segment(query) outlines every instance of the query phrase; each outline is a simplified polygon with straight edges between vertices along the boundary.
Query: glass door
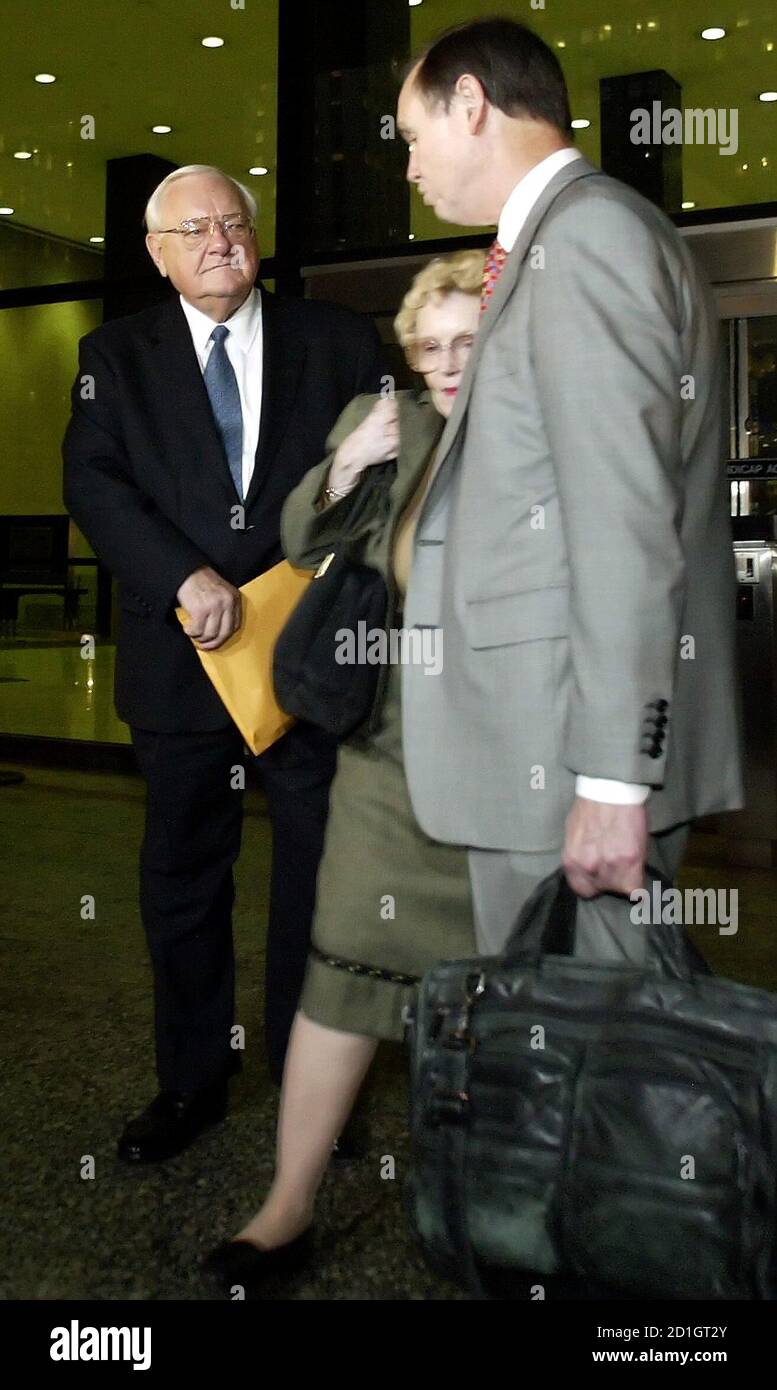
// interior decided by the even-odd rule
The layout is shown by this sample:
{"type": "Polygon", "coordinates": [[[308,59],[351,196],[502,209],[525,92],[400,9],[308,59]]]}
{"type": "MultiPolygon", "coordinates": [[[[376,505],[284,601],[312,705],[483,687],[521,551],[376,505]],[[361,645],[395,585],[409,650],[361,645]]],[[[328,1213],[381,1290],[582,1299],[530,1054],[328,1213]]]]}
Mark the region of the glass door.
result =
{"type": "Polygon", "coordinates": [[[743,385],[744,437],[747,447],[747,457],[754,459],[771,459],[777,461],[777,314],[740,321],[745,327],[744,346],[746,366],[743,385]]]}
{"type": "Polygon", "coordinates": [[[728,451],[727,470],[731,486],[731,512],[734,517],[777,515],[777,283],[770,281],[751,286],[725,286],[717,289],[721,318],[721,347],[724,363],[724,379],[727,383],[728,451]]]}

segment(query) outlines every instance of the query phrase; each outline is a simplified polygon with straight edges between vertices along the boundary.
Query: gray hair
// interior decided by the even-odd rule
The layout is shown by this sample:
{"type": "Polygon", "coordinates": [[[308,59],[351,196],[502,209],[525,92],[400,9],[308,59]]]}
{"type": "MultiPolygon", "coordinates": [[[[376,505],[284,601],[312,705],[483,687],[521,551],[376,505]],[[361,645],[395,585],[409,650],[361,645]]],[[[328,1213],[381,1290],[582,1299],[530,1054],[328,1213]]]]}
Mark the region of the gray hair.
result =
{"type": "Polygon", "coordinates": [[[162,180],[151,195],[146,206],[144,218],[147,230],[152,232],[161,229],[161,210],[165,192],[171,184],[185,176],[196,175],[214,175],[233,185],[241,194],[252,220],[256,220],[257,206],[255,197],[246,186],[216,167],[199,164],[191,164],[174,170],[162,180]]]}

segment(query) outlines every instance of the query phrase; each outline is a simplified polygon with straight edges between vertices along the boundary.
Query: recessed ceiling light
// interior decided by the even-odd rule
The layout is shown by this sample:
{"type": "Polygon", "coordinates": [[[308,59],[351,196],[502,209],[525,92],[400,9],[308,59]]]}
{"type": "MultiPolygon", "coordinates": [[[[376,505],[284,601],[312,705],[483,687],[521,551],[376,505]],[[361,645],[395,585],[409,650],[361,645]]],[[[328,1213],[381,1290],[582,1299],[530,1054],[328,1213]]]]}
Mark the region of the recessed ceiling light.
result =
{"type": "Polygon", "coordinates": [[[35,75],[35,81],[40,84],[45,85],[53,83],[57,80],[55,75],[48,73],[39,73],[35,75]]]}
{"type": "Polygon", "coordinates": [[[4,207],[0,207],[0,215],[12,215],[15,210],[11,207],[4,207]]]}
{"type": "Polygon", "coordinates": [[[424,0],[408,0],[409,7],[414,7],[420,5],[424,0]]]}
{"type": "Polygon", "coordinates": [[[763,102],[772,102],[777,101],[777,91],[766,91],[759,94],[759,100],[763,102]]]}
{"type": "Polygon", "coordinates": [[[410,240],[414,240],[415,238],[415,234],[412,233],[408,235],[408,239],[410,240]]]}
{"type": "Polygon", "coordinates": [[[90,243],[96,244],[100,244],[104,242],[104,236],[93,236],[89,238],[90,243]]]}
{"type": "Polygon", "coordinates": [[[265,175],[269,172],[267,167],[263,166],[251,166],[248,171],[250,175],[259,176],[265,175]]]}
{"type": "Polygon", "coordinates": [[[224,45],[224,39],[217,36],[210,36],[203,38],[201,42],[203,47],[210,48],[219,48],[224,45]]]}
{"type": "Polygon", "coordinates": [[[693,201],[683,201],[681,206],[683,210],[690,210],[696,207],[696,203],[693,201]]]}
{"type": "Polygon", "coordinates": [[[590,120],[583,118],[572,120],[571,125],[573,129],[582,129],[590,127],[590,120]]]}
{"type": "Polygon", "coordinates": [[[169,125],[156,125],[151,128],[153,133],[160,134],[166,134],[171,133],[172,129],[169,125]]]}
{"type": "Polygon", "coordinates": [[[29,151],[18,151],[14,153],[14,158],[24,160],[32,158],[32,153],[29,151]]]}
{"type": "Polygon", "coordinates": [[[746,162],[741,165],[742,172],[743,171],[747,171],[749,168],[749,164],[750,163],[746,162]]]}
{"type": "Polygon", "coordinates": [[[709,27],[701,31],[701,38],[708,41],[712,41],[719,40],[725,37],[727,31],[721,27],[709,27]]]}
{"type": "Polygon", "coordinates": [[[562,40],[557,42],[556,46],[562,49],[566,47],[566,42],[562,40]]]}

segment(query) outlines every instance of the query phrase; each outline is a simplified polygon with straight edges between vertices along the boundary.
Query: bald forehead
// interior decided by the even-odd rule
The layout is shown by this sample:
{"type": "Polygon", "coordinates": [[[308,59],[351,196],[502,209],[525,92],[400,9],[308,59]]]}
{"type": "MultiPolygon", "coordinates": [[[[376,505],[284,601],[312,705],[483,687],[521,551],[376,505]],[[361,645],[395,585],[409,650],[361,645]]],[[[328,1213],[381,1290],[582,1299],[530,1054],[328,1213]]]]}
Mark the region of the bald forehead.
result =
{"type": "Polygon", "coordinates": [[[420,62],[412,68],[404,80],[400,89],[398,100],[398,111],[412,99],[414,95],[417,96],[415,84],[415,78],[420,66],[420,62]]]}
{"type": "Polygon", "coordinates": [[[421,66],[420,60],[410,71],[404,81],[398,97],[397,110],[397,127],[403,136],[412,130],[413,121],[429,114],[430,110],[429,102],[422,91],[418,88],[415,78],[421,66]]]}
{"type": "Polygon", "coordinates": [[[243,213],[248,211],[240,190],[227,180],[216,176],[192,174],[176,180],[165,189],[162,202],[164,221],[168,216],[174,221],[196,216],[204,216],[213,213],[223,216],[233,213],[243,213]]]}

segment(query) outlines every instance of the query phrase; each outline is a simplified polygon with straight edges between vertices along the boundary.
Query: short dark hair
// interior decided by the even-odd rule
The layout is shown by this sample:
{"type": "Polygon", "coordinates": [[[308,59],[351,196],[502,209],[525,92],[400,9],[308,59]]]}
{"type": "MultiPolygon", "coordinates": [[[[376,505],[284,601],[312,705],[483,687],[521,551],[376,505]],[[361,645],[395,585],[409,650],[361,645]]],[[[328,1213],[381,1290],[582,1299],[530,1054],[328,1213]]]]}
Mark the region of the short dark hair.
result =
{"type": "Polygon", "coordinates": [[[427,101],[443,102],[447,112],[458,77],[468,72],[478,78],[490,103],[509,116],[526,115],[549,122],[565,134],[571,130],[571,114],[565,78],[559,60],[544,41],[525,25],[504,17],[494,17],[461,24],[446,30],[407,66],[405,75],[420,63],[414,82],[427,101]]]}

